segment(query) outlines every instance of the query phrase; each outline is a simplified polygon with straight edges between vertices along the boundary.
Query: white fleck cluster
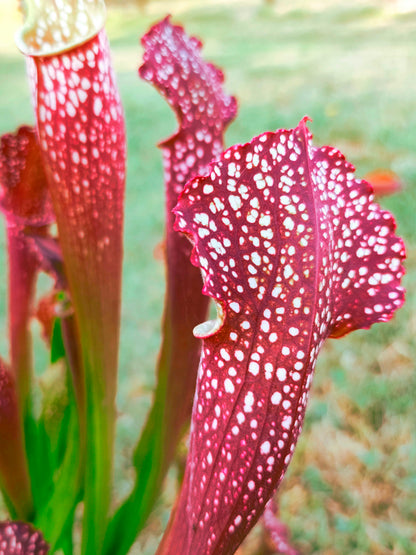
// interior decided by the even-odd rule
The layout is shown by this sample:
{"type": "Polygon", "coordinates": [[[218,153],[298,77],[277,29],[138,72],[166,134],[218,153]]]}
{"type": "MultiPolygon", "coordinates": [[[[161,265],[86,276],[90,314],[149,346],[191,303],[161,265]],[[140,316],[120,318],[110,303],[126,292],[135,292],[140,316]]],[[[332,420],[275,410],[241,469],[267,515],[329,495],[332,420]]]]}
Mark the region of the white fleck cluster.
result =
{"type": "Polygon", "coordinates": [[[91,243],[98,263],[105,257],[110,260],[112,251],[119,248],[118,244],[110,244],[115,231],[121,229],[122,205],[124,191],[125,155],[124,117],[110,61],[109,45],[103,30],[95,39],[64,54],[42,58],[30,58],[29,62],[37,120],[40,146],[43,152],[52,186],[51,192],[58,220],[62,217],[65,221],[65,228],[76,230],[76,234],[69,235],[66,239],[62,235],[61,240],[71,242],[81,260],[91,256],[91,243]]]}
{"type": "MultiPolygon", "coordinates": [[[[144,62],[139,74],[145,79],[153,83],[176,112],[180,125],[179,131],[163,143],[165,176],[168,187],[168,195],[169,209],[173,208],[186,182],[192,177],[206,173],[210,161],[223,151],[223,132],[228,123],[234,118],[236,111],[236,100],[225,94],[222,88],[223,76],[217,68],[203,60],[200,54],[201,45],[197,39],[188,36],[180,26],[174,26],[166,19],[153,27],[142,40],[145,47],[144,62]]],[[[207,185],[205,193],[209,194],[211,185],[207,185]]]]}

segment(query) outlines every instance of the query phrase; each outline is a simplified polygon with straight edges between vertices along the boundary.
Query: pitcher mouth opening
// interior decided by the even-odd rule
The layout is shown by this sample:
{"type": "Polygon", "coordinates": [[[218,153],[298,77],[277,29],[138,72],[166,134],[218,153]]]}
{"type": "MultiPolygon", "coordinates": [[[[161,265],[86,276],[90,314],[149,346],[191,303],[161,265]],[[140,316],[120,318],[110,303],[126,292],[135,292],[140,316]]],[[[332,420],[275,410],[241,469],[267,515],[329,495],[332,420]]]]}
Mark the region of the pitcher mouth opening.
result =
{"type": "Polygon", "coordinates": [[[23,26],[17,32],[15,36],[16,45],[22,53],[28,56],[48,56],[62,53],[87,42],[95,36],[104,28],[106,17],[106,8],[103,0],[60,0],[59,7],[48,0],[23,0],[21,7],[24,19],[23,26]]]}
{"type": "Polygon", "coordinates": [[[193,333],[194,337],[199,338],[204,338],[209,337],[216,333],[222,326],[224,321],[225,316],[223,306],[218,302],[214,300],[217,313],[217,318],[208,320],[199,324],[193,328],[193,333]]]}

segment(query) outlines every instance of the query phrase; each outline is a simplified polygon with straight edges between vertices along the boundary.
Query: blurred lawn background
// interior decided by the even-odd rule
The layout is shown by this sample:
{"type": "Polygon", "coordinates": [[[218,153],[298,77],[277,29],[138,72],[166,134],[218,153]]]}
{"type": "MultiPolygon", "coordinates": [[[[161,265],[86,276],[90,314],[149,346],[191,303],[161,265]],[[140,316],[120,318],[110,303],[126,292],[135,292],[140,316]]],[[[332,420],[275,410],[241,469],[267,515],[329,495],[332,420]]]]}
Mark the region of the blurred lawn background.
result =
{"type": "MultiPolygon", "coordinates": [[[[303,555],[416,554],[416,440],[415,435],[416,355],[416,73],[416,2],[387,0],[299,0],[267,2],[263,0],[197,0],[119,2],[109,5],[108,31],[126,115],[129,149],[125,226],[125,256],[121,353],[115,499],[125,497],[131,483],[130,454],[151,402],[164,291],[164,264],[153,254],[163,237],[163,185],[161,155],[155,144],[173,132],[177,124],[167,104],[150,85],[140,81],[136,73],[143,53],[138,41],[150,25],[169,13],[191,33],[203,39],[205,57],[225,69],[227,91],[239,97],[239,115],[227,132],[226,145],[246,141],[265,130],[295,126],[303,115],[310,115],[316,145],[330,144],[339,148],[356,167],[359,177],[376,168],[391,168],[403,180],[403,191],[380,202],[397,216],[398,234],[404,237],[408,251],[406,285],[408,291],[406,305],[391,322],[328,343],[320,357],[303,432],[279,497],[282,519],[289,524],[294,544],[303,555]]],[[[20,23],[13,1],[0,0],[0,133],[7,132],[33,120],[23,58],[14,47],[13,35],[20,23]]],[[[133,553],[152,554],[166,522],[175,478],[170,476],[166,493],[133,553]]],[[[249,537],[241,553],[264,555],[259,530],[249,537]]],[[[0,322],[0,353],[7,358],[7,327],[4,317],[0,322]]],[[[41,374],[48,357],[36,337],[36,366],[41,374]]],[[[6,268],[0,283],[0,310],[4,314],[6,303],[6,268]]],[[[5,268],[4,248],[0,248],[0,267],[5,268]]]]}

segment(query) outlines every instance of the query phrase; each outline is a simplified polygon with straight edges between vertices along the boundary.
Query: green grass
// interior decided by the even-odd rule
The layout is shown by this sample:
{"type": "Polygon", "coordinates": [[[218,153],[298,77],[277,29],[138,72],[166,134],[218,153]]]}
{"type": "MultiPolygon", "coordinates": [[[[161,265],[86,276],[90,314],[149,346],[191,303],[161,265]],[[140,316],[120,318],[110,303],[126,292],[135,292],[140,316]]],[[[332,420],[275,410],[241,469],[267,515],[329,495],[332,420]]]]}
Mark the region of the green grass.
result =
{"type": "MultiPolygon", "coordinates": [[[[162,2],[154,0],[141,13],[133,3],[114,7],[109,10],[108,28],[127,120],[129,159],[126,207],[124,292],[120,368],[118,450],[115,497],[119,499],[128,491],[130,482],[129,457],[150,403],[154,383],[153,370],[159,343],[159,326],[163,302],[163,266],[152,253],[163,237],[163,182],[160,152],[154,145],[177,128],[174,118],[166,104],[151,87],[137,78],[142,51],[137,41],[150,24],[170,12],[175,22],[182,22],[189,32],[204,39],[206,57],[225,70],[227,90],[239,97],[239,115],[227,133],[227,143],[244,142],[264,130],[295,126],[303,115],[309,114],[316,144],[331,144],[340,148],[362,176],[371,169],[387,167],[396,171],[404,182],[404,191],[392,197],[382,199],[381,204],[396,215],[399,234],[404,237],[408,251],[406,286],[408,291],[406,304],[393,321],[330,343],[320,357],[303,433],[280,495],[282,518],[289,524],[296,547],[305,555],[416,554],[416,445],[414,427],[416,332],[416,152],[416,78],[416,13],[395,14],[393,2],[372,0],[346,3],[340,0],[276,2],[271,6],[252,0],[162,2]]],[[[23,62],[4,39],[0,44],[0,133],[14,129],[20,123],[33,121],[23,62]]],[[[146,554],[153,553],[172,498],[172,484],[169,490],[134,552],[146,554]]],[[[0,321],[0,350],[7,357],[7,330],[5,320],[0,321]]],[[[5,3],[0,4],[0,30],[8,33],[5,3]]],[[[257,553],[259,531],[247,543],[245,553],[257,553]]],[[[6,295],[5,279],[0,282],[0,307],[4,313],[6,295]]]]}

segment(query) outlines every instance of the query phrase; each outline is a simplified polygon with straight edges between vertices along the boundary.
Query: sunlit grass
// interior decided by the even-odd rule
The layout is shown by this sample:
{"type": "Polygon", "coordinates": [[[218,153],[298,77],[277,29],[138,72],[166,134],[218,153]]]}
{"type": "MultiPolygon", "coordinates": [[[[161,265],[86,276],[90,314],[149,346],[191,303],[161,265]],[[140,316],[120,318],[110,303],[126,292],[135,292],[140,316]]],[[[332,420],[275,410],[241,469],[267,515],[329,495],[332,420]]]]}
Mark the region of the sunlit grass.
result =
{"type": "MultiPolygon", "coordinates": [[[[115,6],[109,10],[108,28],[126,116],[129,145],[129,162],[126,201],[125,264],[119,403],[119,456],[116,466],[116,497],[124,496],[129,486],[128,458],[151,400],[153,369],[159,342],[159,325],[163,303],[163,265],[152,253],[163,237],[163,182],[160,151],[154,145],[177,128],[174,118],[166,104],[148,84],[140,82],[137,73],[142,51],[138,39],[152,23],[171,11],[173,19],[204,40],[206,56],[224,69],[227,90],[239,97],[240,113],[227,134],[227,144],[246,141],[263,130],[295,126],[303,115],[309,114],[316,145],[331,144],[338,147],[357,168],[358,176],[376,168],[387,167],[396,171],[404,182],[404,191],[380,202],[394,213],[408,249],[407,303],[393,321],[330,343],[320,359],[303,433],[287,477],[281,489],[282,516],[290,526],[296,544],[303,554],[415,554],[416,448],[414,425],[416,335],[416,154],[416,78],[416,13],[396,14],[394,2],[375,1],[346,3],[339,0],[276,2],[270,6],[254,0],[164,2],[155,0],[140,11],[134,3],[115,6]]],[[[0,1],[0,132],[10,131],[21,123],[33,121],[23,61],[11,42],[17,21],[10,2],[0,1]]],[[[167,506],[161,504],[136,552],[151,554],[167,515],[167,506]]],[[[7,356],[7,332],[4,320],[0,323],[2,356],[7,356]]],[[[0,283],[0,307],[5,308],[5,278],[0,283]]],[[[258,536],[249,542],[253,553],[258,545],[258,536]]]]}

